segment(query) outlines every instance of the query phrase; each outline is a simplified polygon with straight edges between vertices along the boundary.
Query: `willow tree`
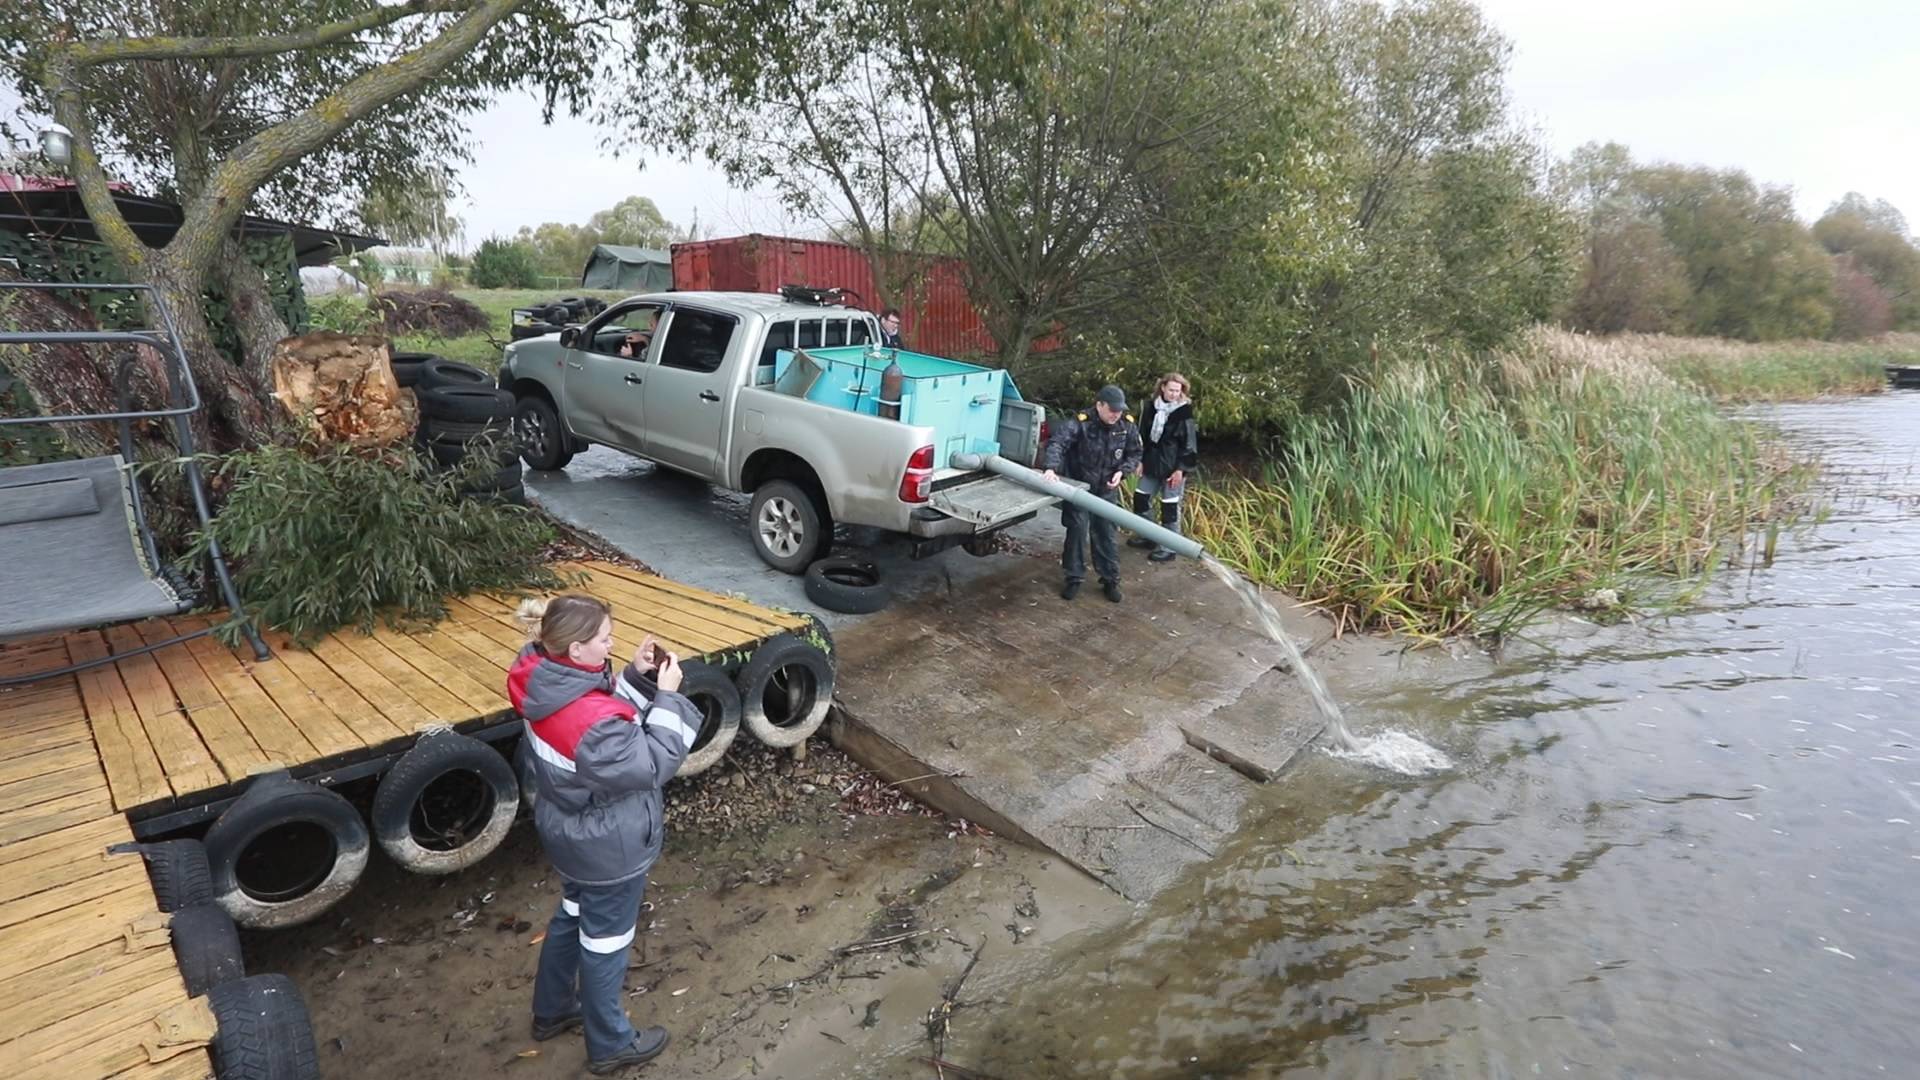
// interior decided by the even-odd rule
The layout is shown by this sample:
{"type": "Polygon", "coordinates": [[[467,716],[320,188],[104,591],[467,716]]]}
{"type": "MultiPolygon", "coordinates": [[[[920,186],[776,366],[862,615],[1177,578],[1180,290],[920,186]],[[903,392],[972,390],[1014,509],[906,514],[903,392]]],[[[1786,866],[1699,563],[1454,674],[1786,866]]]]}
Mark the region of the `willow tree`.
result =
{"type": "Polygon", "coordinates": [[[581,109],[599,57],[614,52],[617,16],[608,5],[578,0],[578,18],[563,0],[315,0],[297,6],[259,0],[50,0],[0,9],[0,66],[28,107],[51,116],[73,132],[71,177],[98,236],[130,278],[150,286],[178,325],[220,443],[256,443],[269,433],[266,367],[272,344],[288,332],[269,300],[264,279],[237,244],[241,219],[249,211],[351,223],[355,206],[368,193],[425,181],[468,152],[464,118],[509,87],[531,85],[544,92],[547,109],[581,109]],[[164,246],[148,246],[121,212],[109,184],[128,179],[179,202],[182,220],[164,246]],[[225,294],[243,355],[227,358],[218,352],[202,301],[209,290],[225,294]]]}

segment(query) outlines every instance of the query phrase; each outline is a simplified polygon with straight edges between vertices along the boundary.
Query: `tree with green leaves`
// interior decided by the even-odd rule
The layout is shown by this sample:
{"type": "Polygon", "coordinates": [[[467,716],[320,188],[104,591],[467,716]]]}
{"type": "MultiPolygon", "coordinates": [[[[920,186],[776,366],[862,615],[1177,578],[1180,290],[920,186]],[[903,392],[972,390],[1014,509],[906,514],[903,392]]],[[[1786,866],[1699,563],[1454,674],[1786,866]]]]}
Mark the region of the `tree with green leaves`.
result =
{"type": "MultiPolygon", "coordinates": [[[[1890,324],[1903,328],[1920,327],[1920,248],[1916,247],[1903,214],[1886,200],[1870,200],[1856,192],[1850,192],[1832,206],[1812,227],[1813,236],[1830,254],[1847,257],[1847,268],[1865,274],[1888,299],[1890,324]]],[[[1861,292],[1858,282],[1848,291],[1855,296],[1861,292]]]]}
{"type": "Polygon", "coordinates": [[[469,280],[474,287],[486,289],[516,288],[523,289],[539,287],[540,275],[533,250],[523,243],[490,236],[480,244],[474,254],[469,272],[469,280]]]}
{"type": "Polygon", "coordinates": [[[581,108],[599,60],[614,48],[613,24],[636,7],[543,0],[317,0],[297,6],[250,0],[50,0],[0,9],[0,70],[28,105],[57,120],[73,132],[72,176],[97,234],[127,275],[152,287],[183,333],[190,364],[225,446],[268,437],[267,364],[272,344],[288,332],[271,305],[257,269],[237,251],[234,236],[242,214],[256,210],[296,219],[347,218],[366,193],[417,182],[467,154],[466,117],[508,87],[533,86],[555,107],[581,108]],[[138,183],[180,203],[183,221],[165,245],[151,248],[138,237],[115,203],[109,184],[116,178],[138,183]],[[200,300],[208,289],[225,295],[245,355],[229,359],[218,354],[200,300]]]}
{"type": "Polygon", "coordinates": [[[398,246],[425,247],[439,259],[461,245],[465,222],[449,209],[458,189],[449,167],[429,167],[417,180],[406,181],[390,179],[368,184],[353,214],[362,227],[398,246]]]}

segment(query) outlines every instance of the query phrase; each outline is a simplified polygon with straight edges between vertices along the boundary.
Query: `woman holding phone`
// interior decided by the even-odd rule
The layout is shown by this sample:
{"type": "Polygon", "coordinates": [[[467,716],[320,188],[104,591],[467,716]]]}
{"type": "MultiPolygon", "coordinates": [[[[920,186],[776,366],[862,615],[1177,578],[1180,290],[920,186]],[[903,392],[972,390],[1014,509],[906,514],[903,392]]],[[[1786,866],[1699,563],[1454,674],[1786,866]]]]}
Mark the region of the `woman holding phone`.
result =
{"type": "Polygon", "coordinates": [[[508,697],[525,721],[521,763],[536,785],[534,821],[544,850],[562,878],[562,898],[548,928],[540,955],[533,1002],[532,1035],[543,1041],[584,1026],[591,1074],[602,1075],[652,1060],[665,1049],[669,1034],[657,1025],[635,1031],[626,1013],[622,985],[650,870],[659,857],[664,834],[662,789],[684,760],[698,730],[698,712],[679,691],[682,677],[679,659],[647,636],[617,679],[609,659],[613,648],[610,606],[589,595],[561,595],[549,601],[526,600],[517,615],[530,637],[508,674],[508,697]]]}

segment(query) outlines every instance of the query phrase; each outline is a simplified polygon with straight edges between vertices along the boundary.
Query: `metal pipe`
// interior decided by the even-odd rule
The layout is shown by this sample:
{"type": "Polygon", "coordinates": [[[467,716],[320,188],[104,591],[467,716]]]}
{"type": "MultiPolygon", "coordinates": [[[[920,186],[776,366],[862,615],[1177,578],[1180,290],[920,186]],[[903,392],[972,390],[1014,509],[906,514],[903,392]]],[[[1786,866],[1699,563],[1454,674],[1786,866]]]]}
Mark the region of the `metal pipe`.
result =
{"type": "Polygon", "coordinates": [[[985,469],[1006,477],[1034,490],[1059,498],[1077,508],[1126,528],[1182,556],[1199,559],[1205,555],[1203,547],[1197,542],[1127,510],[1084,489],[1060,482],[1050,482],[1040,473],[996,455],[957,453],[950,458],[951,467],[967,470],[985,469]]]}

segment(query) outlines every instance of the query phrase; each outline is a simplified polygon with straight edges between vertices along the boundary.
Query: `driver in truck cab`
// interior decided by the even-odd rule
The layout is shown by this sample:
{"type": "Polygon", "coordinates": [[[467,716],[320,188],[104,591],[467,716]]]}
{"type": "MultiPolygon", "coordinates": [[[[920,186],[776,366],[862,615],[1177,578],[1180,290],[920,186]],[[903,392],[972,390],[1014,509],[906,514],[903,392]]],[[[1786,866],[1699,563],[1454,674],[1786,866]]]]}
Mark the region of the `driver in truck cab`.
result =
{"type": "MultiPolygon", "coordinates": [[[[1124,392],[1115,385],[1102,387],[1091,410],[1080,412],[1052,431],[1047,448],[1045,478],[1056,481],[1063,475],[1086,483],[1092,495],[1117,504],[1121,482],[1143,461],[1143,443],[1132,417],[1127,413],[1124,392]]],[[[1062,559],[1065,581],[1060,595],[1066,600],[1074,600],[1084,580],[1089,537],[1094,565],[1107,600],[1117,603],[1121,601],[1115,524],[1064,502],[1061,509],[1066,536],[1062,559]]]]}

